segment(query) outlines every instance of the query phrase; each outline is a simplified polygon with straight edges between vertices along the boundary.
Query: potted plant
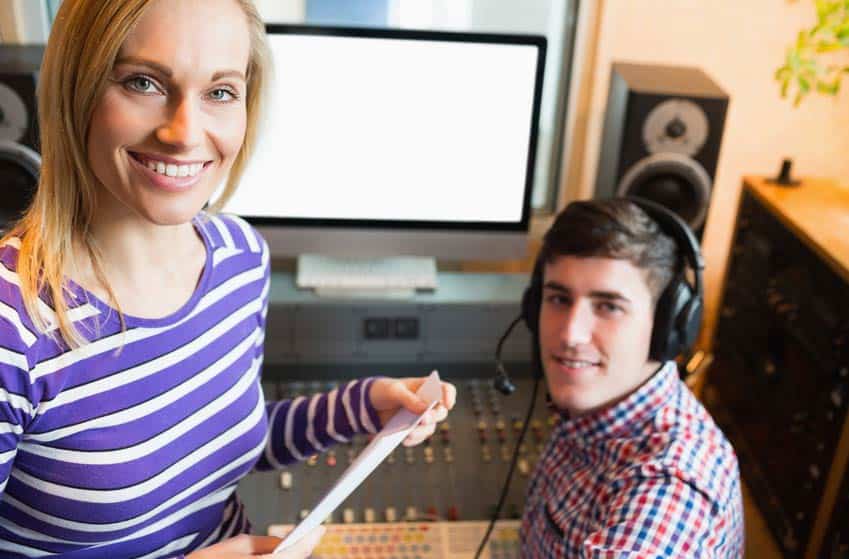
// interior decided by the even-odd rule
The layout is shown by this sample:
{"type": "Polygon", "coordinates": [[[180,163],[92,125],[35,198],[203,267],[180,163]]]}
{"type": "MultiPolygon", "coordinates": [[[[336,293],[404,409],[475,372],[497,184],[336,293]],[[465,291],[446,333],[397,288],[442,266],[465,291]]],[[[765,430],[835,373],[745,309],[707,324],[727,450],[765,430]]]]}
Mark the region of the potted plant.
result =
{"type": "Polygon", "coordinates": [[[814,91],[834,96],[839,91],[844,74],[849,73],[849,67],[843,49],[849,49],[849,0],[814,0],[818,21],[812,28],[799,30],[795,42],[788,49],[784,65],[776,70],[775,77],[780,84],[782,98],[793,95],[793,102],[796,107],[805,96],[814,91]]]}

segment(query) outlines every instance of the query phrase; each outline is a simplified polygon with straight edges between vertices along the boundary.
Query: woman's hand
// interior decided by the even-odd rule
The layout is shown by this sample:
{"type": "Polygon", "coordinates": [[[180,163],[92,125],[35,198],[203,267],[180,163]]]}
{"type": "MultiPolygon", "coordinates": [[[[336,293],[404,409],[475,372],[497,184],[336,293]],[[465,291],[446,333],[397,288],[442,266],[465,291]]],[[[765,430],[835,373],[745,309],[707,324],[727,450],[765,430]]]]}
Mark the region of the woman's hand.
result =
{"type": "MultiPolygon", "coordinates": [[[[422,413],[427,407],[427,403],[414,394],[425,381],[427,377],[397,379],[387,378],[380,378],[374,381],[370,388],[369,397],[372,405],[378,413],[382,426],[400,409],[404,408],[417,415],[422,413]]],[[[456,388],[450,383],[442,382],[442,400],[426,413],[422,420],[403,441],[404,446],[413,446],[420,443],[432,435],[435,431],[436,423],[445,419],[449,410],[453,408],[456,398],[456,388]]]]}
{"type": "Polygon", "coordinates": [[[318,544],[325,531],[324,526],[319,526],[292,546],[283,551],[273,554],[271,553],[282,540],[272,536],[256,536],[244,534],[226,540],[190,554],[185,559],[237,559],[254,558],[277,559],[306,559],[318,544]]]}

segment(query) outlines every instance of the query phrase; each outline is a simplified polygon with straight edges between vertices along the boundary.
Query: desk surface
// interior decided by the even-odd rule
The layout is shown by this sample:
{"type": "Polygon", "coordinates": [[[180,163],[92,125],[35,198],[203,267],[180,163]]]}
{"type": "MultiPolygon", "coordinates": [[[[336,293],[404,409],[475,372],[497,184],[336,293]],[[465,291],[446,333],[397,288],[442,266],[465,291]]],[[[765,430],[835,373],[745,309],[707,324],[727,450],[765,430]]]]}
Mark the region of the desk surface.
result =
{"type": "Polygon", "coordinates": [[[744,182],[746,189],[773,211],[778,218],[842,277],[849,283],[849,188],[841,187],[832,180],[818,179],[806,179],[798,187],[786,187],[768,183],[764,177],[745,177],[744,182]]]}

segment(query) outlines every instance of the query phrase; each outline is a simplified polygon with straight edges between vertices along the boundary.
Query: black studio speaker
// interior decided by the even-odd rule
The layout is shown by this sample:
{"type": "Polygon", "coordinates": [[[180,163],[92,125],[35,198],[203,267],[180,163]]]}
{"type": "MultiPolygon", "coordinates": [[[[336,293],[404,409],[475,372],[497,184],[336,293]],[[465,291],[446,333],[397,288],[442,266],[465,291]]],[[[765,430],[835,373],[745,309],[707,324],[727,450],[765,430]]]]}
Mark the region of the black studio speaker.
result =
{"type": "Polygon", "coordinates": [[[724,124],[729,100],[728,95],[700,69],[691,67],[622,63],[613,63],[595,188],[594,197],[637,196],[654,201],[676,212],[701,239],[711,199],[724,124]]]}
{"type": "Polygon", "coordinates": [[[20,216],[30,203],[37,184],[40,164],[37,116],[36,89],[44,47],[40,45],[0,45],[0,231],[20,216]]]}

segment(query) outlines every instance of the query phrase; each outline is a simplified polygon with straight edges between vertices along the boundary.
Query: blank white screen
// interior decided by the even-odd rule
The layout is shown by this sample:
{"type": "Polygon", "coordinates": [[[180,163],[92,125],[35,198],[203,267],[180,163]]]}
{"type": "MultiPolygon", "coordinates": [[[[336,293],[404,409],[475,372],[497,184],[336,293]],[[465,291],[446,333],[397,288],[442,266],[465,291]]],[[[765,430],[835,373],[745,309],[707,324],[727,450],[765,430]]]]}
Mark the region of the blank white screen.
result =
{"type": "Polygon", "coordinates": [[[533,46],[394,39],[269,34],[276,73],[256,150],[235,195],[225,210],[246,216],[297,218],[491,222],[520,223],[522,215],[538,50],[533,46]]]}

